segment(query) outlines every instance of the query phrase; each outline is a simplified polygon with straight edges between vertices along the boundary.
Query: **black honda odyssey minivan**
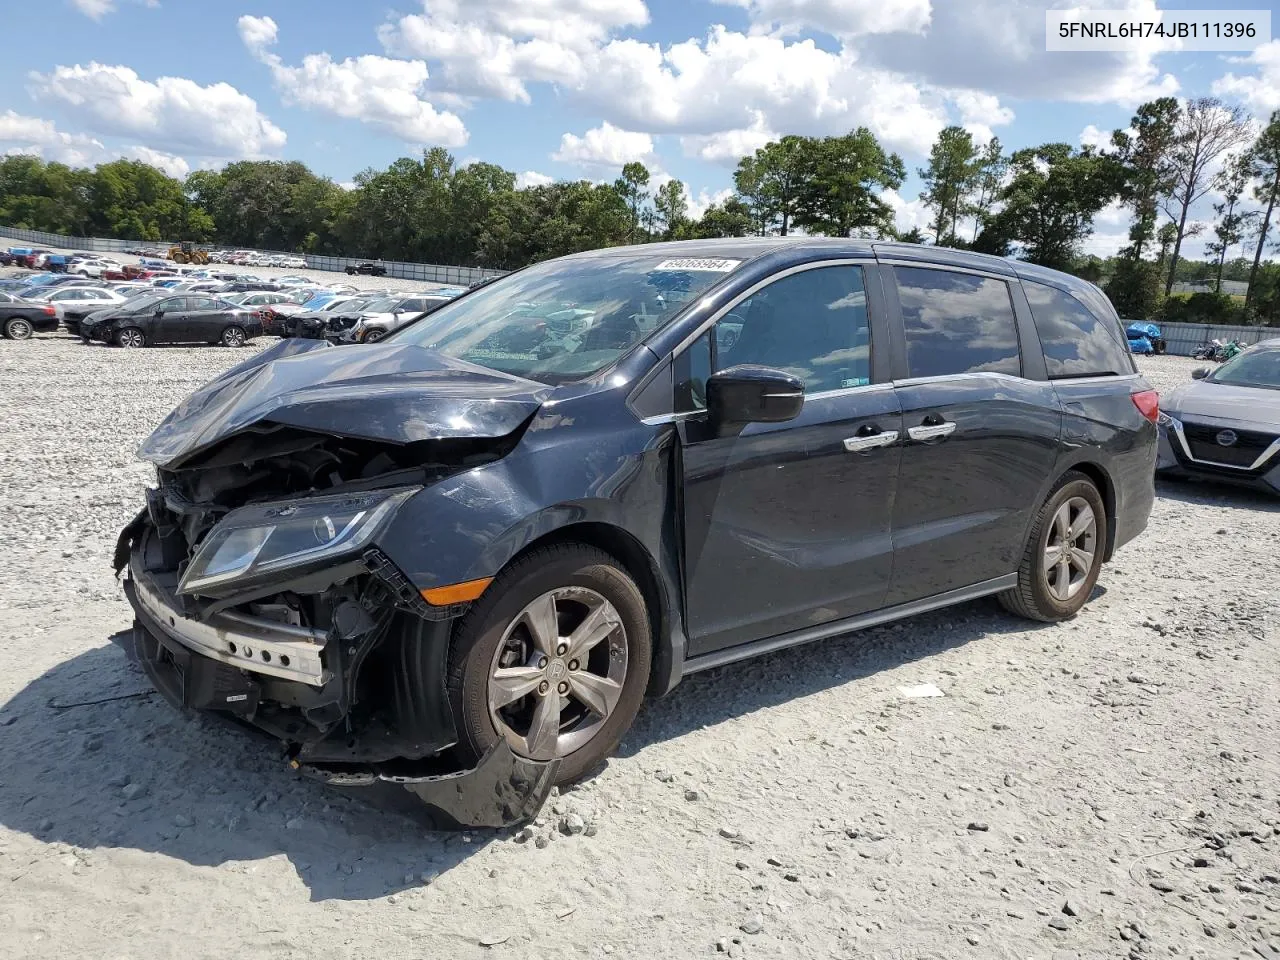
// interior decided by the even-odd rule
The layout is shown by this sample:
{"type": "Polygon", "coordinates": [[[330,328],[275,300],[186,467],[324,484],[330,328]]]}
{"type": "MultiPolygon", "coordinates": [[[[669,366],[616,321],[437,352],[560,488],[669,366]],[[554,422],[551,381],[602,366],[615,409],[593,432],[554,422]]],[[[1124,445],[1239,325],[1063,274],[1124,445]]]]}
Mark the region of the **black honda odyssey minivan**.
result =
{"type": "Polygon", "coordinates": [[[458,823],[501,824],[531,817],[552,786],[585,776],[614,750],[646,695],[663,695],[687,674],[990,594],[1020,616],[1052,622],[1077,615],[1113,551],[1143,531],[1152,503],[1158,397],[1136,372],[1114,309],[1096,287],[1061,273],[999,258],[907,244],[804,238],[698,241],[598,250],[538,264],[476,289],[370,347],[350,348],[315,340],[284,340],[205,385],[169,415],[139,451],[158,471],[145,508],[121,534],[115,561],[137,616],[131,649],[159,689],[178,705],[220,711],[283,742],[298,770],[342,784],[400,781],[458,823]]]}

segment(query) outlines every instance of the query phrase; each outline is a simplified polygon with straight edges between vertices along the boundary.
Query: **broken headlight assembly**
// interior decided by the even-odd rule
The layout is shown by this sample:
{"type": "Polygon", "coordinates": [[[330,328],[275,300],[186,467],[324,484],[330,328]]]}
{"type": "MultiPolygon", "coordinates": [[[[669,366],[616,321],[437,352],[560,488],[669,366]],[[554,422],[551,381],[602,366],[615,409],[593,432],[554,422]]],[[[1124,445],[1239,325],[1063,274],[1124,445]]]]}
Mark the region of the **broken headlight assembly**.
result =
{"type": "Polygon", "coordinates": [[[270,578],[281,571],[300,572],[331,563],[366,547],[402,504],[422,488],[412,487],[257,504],[229,512],[203,540],[182,577],[178,593],[193,594],[270,578]]]}

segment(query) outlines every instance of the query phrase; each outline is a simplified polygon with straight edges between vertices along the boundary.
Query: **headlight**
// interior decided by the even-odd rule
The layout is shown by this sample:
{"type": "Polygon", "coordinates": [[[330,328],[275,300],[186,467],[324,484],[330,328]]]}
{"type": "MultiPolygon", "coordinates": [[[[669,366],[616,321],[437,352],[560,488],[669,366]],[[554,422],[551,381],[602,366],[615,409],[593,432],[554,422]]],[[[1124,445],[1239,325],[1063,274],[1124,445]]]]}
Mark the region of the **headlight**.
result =
{"type": "Polygon", "coordinates": [[[259,504],[232,511],[205,538],[182,577],[178,593],[191,594],[234,581],[256,579],[280,570],[325,563],[363,548],[397,509],[421,487],[379,491],[259,504]]]}
{"type": "Polygon", "coordinates": [[[1164,411],[1160,411],[1157,420],[1158,425],[1167,429],[1178,429],[1181,425],[1179,421],[1164,411]]]}

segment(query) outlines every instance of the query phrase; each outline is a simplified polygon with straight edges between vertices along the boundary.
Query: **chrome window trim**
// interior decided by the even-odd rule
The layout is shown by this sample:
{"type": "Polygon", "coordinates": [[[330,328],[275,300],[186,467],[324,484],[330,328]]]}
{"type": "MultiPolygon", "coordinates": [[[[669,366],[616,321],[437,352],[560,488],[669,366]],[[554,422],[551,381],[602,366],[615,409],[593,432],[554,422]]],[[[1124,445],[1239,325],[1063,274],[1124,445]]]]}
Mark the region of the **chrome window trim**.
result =
{"type": "Polygon", "coordinates": [[[1020,383],[1049,384],[1050,381],[1035,380],[1022,376],[1017,376],[995,371],[968,371],[959,373],[897,379],[892,382],[893,387],[904,387],[939,382],[973,379],[985,380],[990,379],[1006,380],[1020,383]]]}
{"type": "MultiPolygon", "coordinates": [[[[1259,456],[1253,463],[1247,466],[1232,464],[1197,458],[1192,454],[1184,432],[1182,420],[1171,415],[1167,415],[1175,435],[1177,435],[1179,443],[1187,459],[1195,463],[1222,468],[1250,471],[1259,469],[1280,451],[1280,437],[1273,441],[1259,456]]],[[[1212,427],[1211,423],[1203,425],[1207,427],[1212,427]]],[[[1220,429],[1231,429],[1226,426],[1220,429]]]]}
{"type": "MultiPolygon", "coordinates": [[[[871,393],[888,392],[894,389],[894,383],[880,383],[876,384],[866,384],[853,387],[822,391],[805,395],[804,401],[832,399],[860,393],[871,393]]],[[[640,419],[645,425],[659,425],[678,422],[697,416],[705,416],[707,412],[705,408],[695,410],[664,414],[640,419]]]]}
{"type": "Polygon", "coordinates": [[[964,273],[988,278],[1001,280],[1007,283],[1016,282],[1020,279],[1015,273],[1005,274],[994,271],[971,267],[939,263],[931,261],[924,261],[897,259],[886,259],[881,257],[876,260],[881,265],[891,267],[906,267],[964,273]]]}
{"type": "Polygon", "coordinates": [[[1103,382],[1121,382],[1139,379],[1142,374],[1135,372],[1124,374],[1102,374],[1084,375],[1067,378],[1050,378],[1048,382],[1055,385],[1059,384],[1070,385],[1082,383],[1103,382]]]}

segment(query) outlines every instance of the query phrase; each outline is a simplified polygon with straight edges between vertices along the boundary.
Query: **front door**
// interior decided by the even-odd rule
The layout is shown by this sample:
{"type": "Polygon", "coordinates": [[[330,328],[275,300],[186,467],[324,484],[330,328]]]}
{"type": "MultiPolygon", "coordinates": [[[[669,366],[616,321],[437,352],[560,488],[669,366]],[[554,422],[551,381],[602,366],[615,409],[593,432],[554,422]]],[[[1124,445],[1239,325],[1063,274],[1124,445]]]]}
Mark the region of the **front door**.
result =
{"type": "Polygon", "coordinates": [[[904,334],[906,376],[895,383],[906,432],[894,518],[895,566],[888,602],[892,605],[930,597],[1016,572],[1028,524],[1041,489],[1057,459],[1062,414],[1051,383],[1024,376],[1019,330],[1006,278],[921,266],[895,266],[885,271],[896,280],[904,334]]]}
{"type": "Polygon", "coordinates": [[[891,517],[899,463],[901,420],[894,391],[873,359],[880,319],[868,314],[867,272],[862,265],[848,262],[836,265],[813,264],[784,274],[729,307],[714,327],[676,358],[680,409],[694,412],[680,422],[685,572],[689,653],[696,655],[845,618],[881,606],[892,572],[891,517]],[[705,380],[710,372],[742,364],[757,364],[789,372],[804,379],[806,396],[801,416],[787,423],[751,424],[731,435],[718,436],[703,412],[705,380]]]}
{"type": "Polygon", "coordinates": [[[168,298],[159,304],[151,322],[147,340],[152,343],[171,343],[186,342],[189,338],[187,311],[187,298],[178,296],[168,298]]]}

